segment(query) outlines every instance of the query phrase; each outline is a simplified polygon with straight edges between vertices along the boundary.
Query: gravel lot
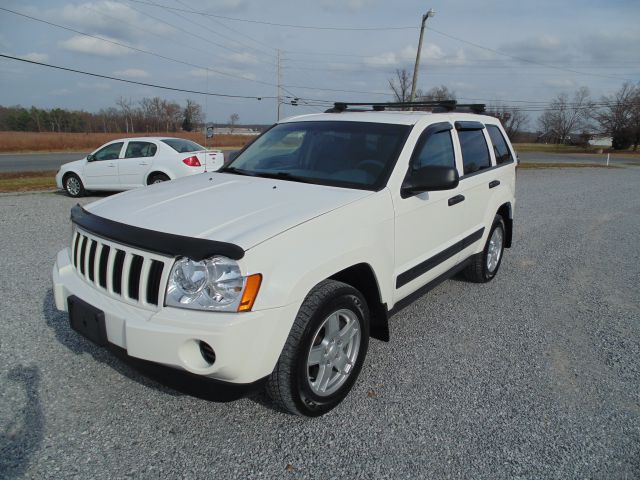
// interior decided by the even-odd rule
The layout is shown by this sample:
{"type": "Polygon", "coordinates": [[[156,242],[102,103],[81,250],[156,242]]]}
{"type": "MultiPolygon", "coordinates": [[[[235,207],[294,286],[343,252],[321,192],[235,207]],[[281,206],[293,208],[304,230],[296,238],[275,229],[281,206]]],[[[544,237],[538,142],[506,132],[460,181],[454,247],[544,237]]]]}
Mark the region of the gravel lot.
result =
{"type": "Polygon", "coordinates": [[[455,280],[446,282],[392,319],[390,344],[373,341],[361,377],[345,403],[323,418],[308,421],[273,410],[262,395],[224,404],[187,395],[150,380],[110,353],[94,346],[70,330],[66,316],[55,311],[50,286],[50,271],[56,252],[69,242],[68,212],[75,200],[53,193],[0,196],[0,268],[0,478],[374,478],[640,478],[640,168],[520,171],[514,248],[507,252],[499,276],[487,286],[455,280]]]}

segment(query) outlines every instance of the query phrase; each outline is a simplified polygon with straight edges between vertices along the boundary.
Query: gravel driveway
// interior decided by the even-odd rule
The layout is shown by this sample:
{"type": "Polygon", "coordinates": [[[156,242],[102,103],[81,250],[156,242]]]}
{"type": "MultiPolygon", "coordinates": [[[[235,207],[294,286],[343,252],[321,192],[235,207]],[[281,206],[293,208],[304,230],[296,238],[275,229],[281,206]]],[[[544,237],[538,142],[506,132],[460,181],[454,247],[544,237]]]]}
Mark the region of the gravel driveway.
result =
{"type": "Polygon", "coordinates": [[[373,340],[360,380],[343,404],[323,418],[308,420],[275,411],[262,396],[226,403],[211,401],[205,385],[195,385],[190,396],[151,380],[109,352],[95,347],[69,329],[67,317],[54,309],[49,275],[56,252],[70,242],[69,209],[76,201],[56,193],[0,196],[0,269],[0,478],[321,478],[640,478],[640,168],[520,171],[514,248],[507,252],[498,277],[486,286],[455,280],[446,282],[392,318],[390,344],[373,340]]]}

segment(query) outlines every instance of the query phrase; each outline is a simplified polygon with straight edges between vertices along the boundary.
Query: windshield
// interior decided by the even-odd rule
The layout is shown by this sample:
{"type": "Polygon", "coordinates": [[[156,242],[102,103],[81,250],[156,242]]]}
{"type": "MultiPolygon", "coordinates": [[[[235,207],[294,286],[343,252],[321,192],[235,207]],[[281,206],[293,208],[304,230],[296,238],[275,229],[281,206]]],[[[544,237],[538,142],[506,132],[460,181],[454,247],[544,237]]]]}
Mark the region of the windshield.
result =
{"type": "Polygon", "coordinates": [[[306,121],[279,124],[273,127],[247,147],[223,171],[237,174],[259,176],[327,185],[373,190],[377,190],[383,187],[411,128],[407,125],[383,124],[364,122],[334,121],[306,121]]]}
{"type": "Polygon", "coordinates": [[[185,153],[206,150],[205,148],[198,144],[192,141],[183,139],[163,139],[162,142],[168,145],[172,148],[179,153],[185,153]]]}

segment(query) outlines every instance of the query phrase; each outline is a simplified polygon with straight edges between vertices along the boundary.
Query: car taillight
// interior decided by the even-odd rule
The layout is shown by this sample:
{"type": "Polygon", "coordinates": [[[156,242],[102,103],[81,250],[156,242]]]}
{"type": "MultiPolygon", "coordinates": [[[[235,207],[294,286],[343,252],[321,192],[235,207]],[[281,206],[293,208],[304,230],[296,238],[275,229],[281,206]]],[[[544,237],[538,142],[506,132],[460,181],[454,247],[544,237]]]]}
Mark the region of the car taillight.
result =
{"type": "Polygon", "coordinates": [[[184,164],[191,167],[198,167],[202,166],[197,156],[190,156],[192,157],[185,158],[183,161],[184,164]]]}

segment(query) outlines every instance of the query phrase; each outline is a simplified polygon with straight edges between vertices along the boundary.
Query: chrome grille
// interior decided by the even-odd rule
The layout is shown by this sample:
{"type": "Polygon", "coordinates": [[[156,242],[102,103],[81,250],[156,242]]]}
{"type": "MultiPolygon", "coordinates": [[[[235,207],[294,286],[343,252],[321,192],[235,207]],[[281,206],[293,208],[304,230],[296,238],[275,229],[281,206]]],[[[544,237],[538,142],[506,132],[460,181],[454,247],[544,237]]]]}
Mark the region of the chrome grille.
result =
{"type": "Polygon", "coordinates": [[[76,272],[86,281],[99,290],[128,303],[155,310],[164,297],[162,286],[166,284],[172,258],[162,256],[139,250],[101,238],[75,228],[72,241],[71,256],[76,272]]]}

